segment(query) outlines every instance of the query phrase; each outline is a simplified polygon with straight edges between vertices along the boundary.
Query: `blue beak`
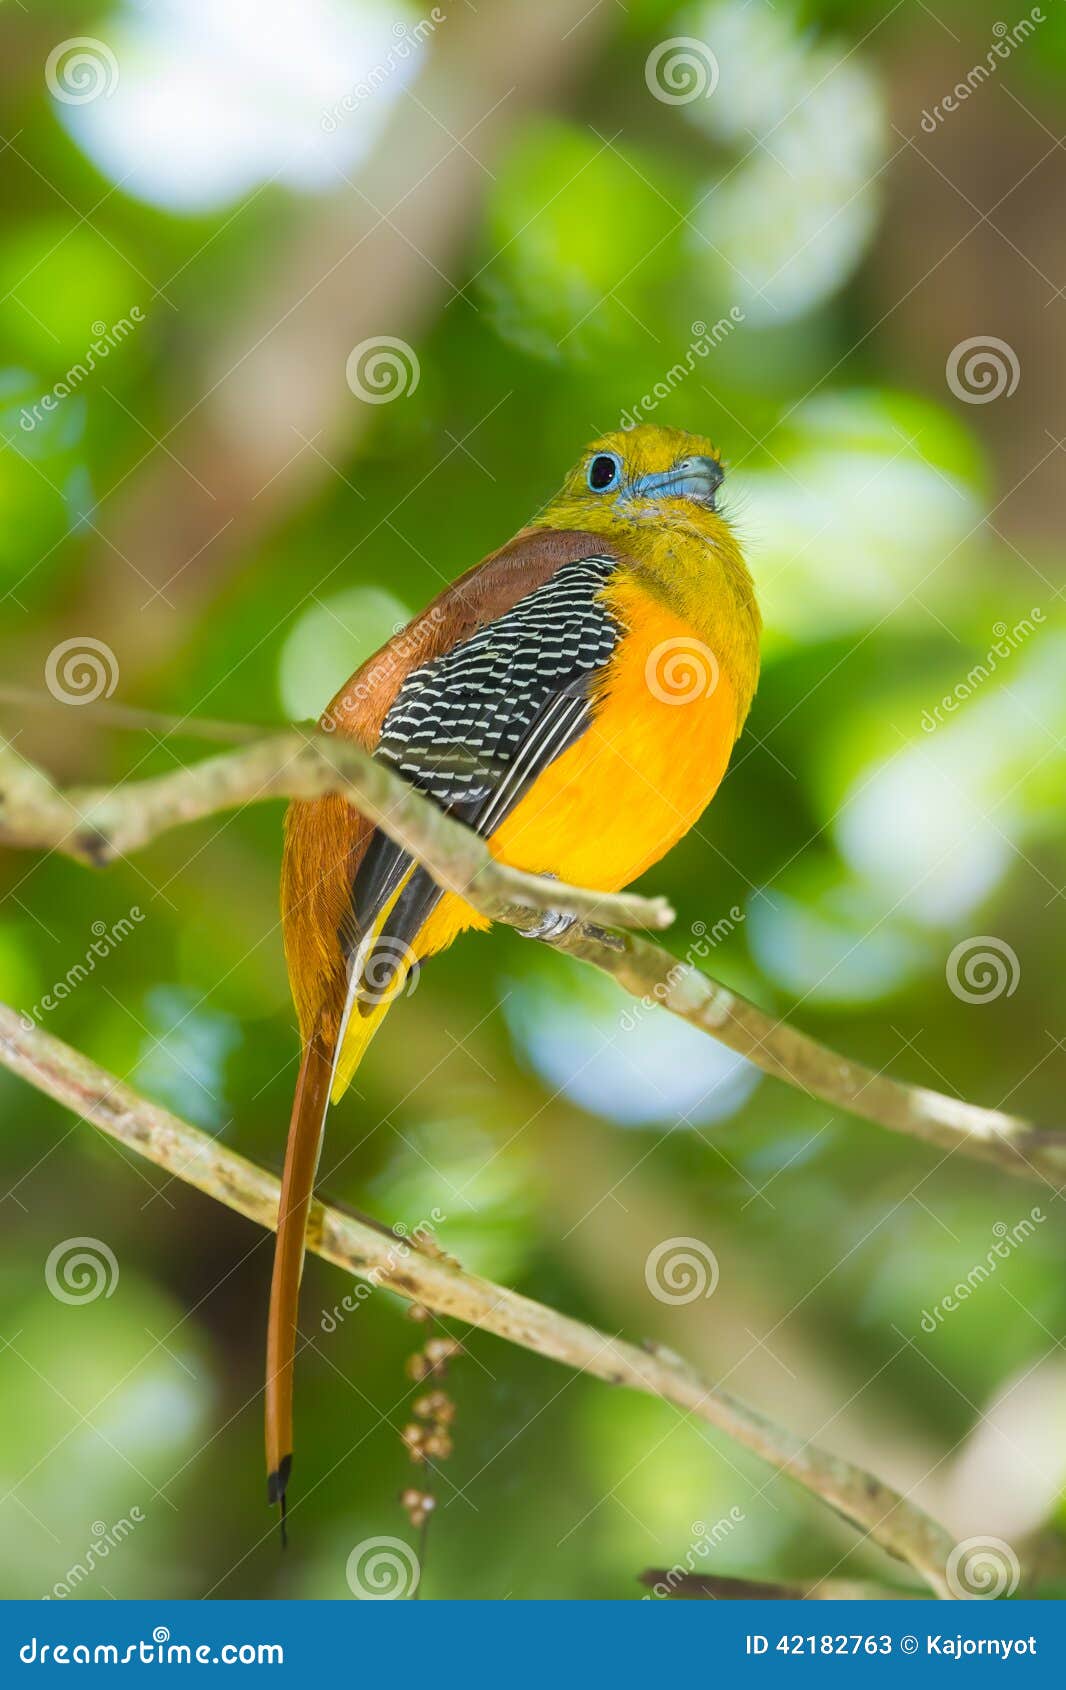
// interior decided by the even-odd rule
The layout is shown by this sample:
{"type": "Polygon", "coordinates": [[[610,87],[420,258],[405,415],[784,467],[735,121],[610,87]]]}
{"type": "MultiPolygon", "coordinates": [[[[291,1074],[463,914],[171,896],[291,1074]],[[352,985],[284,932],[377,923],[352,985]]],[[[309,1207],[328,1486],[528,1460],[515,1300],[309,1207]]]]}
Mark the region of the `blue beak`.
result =
{"type": "Polygon", "coordinates": [[[623,493],[622,497],[653,499],[668,497],[689,498],[714,510],[716,493],[724,478],[722,466],[710,456],[695,456],[680,461],[669,470],[646,475],[632,482],[623,493]]]}

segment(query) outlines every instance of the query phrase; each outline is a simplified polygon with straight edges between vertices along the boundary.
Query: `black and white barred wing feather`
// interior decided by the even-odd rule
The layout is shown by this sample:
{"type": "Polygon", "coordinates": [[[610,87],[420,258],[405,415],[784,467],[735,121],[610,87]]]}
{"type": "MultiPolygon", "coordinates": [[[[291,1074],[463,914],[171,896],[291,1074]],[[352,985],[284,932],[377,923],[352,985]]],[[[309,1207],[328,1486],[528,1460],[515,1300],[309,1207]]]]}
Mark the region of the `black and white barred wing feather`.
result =
{"type": "MultiPolygon", "coordinates": [[[[487,836],[499,826],[545,768],[583,734],[591,715],[590,686],[609,661],[621,631],[599,597],[615,565],[609,556],[593,556],[563,564],[549,580],[479,631],[407,677],[386,717],[375,754],[441,807],[487,836]]],[[[395,971],[390,962],[410,946],[442,892],[385,834],[376,833],[365,855],[353,885],[350,931],[341,936],[362,980],[374,979],[374,992],[356,991],[360,1009],[368,1014],[386,991],[395,971]],[[402,885],[386,923],[371,941],[380,913],[402,885]]]]}

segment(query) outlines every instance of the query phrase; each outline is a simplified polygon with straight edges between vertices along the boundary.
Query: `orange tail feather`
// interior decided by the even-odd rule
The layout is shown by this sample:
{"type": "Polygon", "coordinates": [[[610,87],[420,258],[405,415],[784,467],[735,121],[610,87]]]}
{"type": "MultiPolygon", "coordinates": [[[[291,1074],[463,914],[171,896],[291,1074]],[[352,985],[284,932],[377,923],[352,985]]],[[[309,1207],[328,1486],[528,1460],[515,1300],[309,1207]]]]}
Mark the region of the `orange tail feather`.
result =
{"type": "Polygon", "coordinates": [[[293,1384],[299,1290],[306,1245],[306,1229],[329,1100],[333,1052],[317,1028],[305,1047],[295,1093],[283,1172],[268,1321],[265,1402],[265,1428],[269,1502],[281,1505],[284,1540],[285,1494],[292,1464],[293,1442],[293,1384]]]}
{"type": "MultiPolygon", "coordinates": [[[[306,1043],[296,1086],[283,1173],[268,1320],[265,1419],[268,1502],[280,1505],[283,1542],[285,1535],[285,1497],[293,1459],[293,1398],[299,1291],[306,1246],[306,1230],[328,1107],[344,1093],[376,1030],[403,987],[409,966],[406,962],[383,988],[381,998],[365,1013],[352,1013],[359,996],[351,983],[336,1036],[324,1034],[321,1017],[306,1043]]],[[[377,937],[410,876],[410,870],[376,919],[374,933],[377,937]]]]}

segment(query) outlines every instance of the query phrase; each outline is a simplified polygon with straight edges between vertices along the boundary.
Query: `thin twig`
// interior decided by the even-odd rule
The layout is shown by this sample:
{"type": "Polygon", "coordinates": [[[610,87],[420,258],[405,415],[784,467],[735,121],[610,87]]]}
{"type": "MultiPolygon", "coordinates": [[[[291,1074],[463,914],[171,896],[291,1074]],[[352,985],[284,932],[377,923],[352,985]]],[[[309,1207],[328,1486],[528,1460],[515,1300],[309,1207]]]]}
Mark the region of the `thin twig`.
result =
{"type": "Polygon", "coordinates": [[[421,861],[440,885],[461,895],[492,919],[524,929],[545,909],[566,911],[583,918],[551,941],[555,947],[605,972],[634,997],[667,1010],[746,1057],[760,1069],[811,1096],[887,1128],[1024,1176],[1044,1179],[1058,1191],[1066,1182],[1066,1133],[1039,1129],[1025,1119],[892,1079],[839,1054],[719,984],[691,964],[632,934],[611,933],[599,925],[663,927],[674,915],[665,899],[593,892],[509,868],[492,857],[483,839],[433,805],[391,771],[350,742],[293,730],[151,779],[105,788],[59,790],[41,770],[0,744],[0,844],[60,851],[82,863],[101,865],[142,846],[173,826],[262,799],[339,793],[421,861]]]}
{"type": "Polygon", "coordinates": [[[686,1600],[864,1600],[904,1600],[926,1597],[927,1591],[857,1581],[838,1579],[780,1582],[747,1579],[723,1575],[682,1573],[675,1569],[652,1569],[640,1573],[639,1580],[659,1599],[686,1600]]]}
{"type": "Polygon", "coordinates": [[[1057,1193],[1066,1185],[1066,1133],[1038,1128],[1023,1118],[890,1078],[838,1053],[765,1011],[656,945],[631,934],[618,935],[609,950],[598,937],[573,926],[552,945],[608,974],[625,990],[648,1004],[657,1004],[741,1054],[766,1073],[819,1100],[895,1131],[994,1165],[1013,1174],[1046,1180],[1057,1193]]]}
{"type": "MultiPolygon", "coordinates": [[[[683,1359],[659,1347],[639,1348],[466,1271],[445,1256],[431,1254],[325,1205],[314,1205],[307,1245],[328,1261],[443,1316],[454,1317],[577,1370],[662,1399],[718,1429],[806,1488],[890,1553],[910,1565],[938,1596],[950,1596],[945,1568],[954,1544],[943,1528],[877,1478],[780,1427],[728,1393],[708,1386],[683,1359]]],[[[83,1119],[195,1188],[269,1229],[276,1227],[280,1185],[272,1175],[132,1090],[84,1056],[0,1004],[0,1062],[83,1119]]]]}

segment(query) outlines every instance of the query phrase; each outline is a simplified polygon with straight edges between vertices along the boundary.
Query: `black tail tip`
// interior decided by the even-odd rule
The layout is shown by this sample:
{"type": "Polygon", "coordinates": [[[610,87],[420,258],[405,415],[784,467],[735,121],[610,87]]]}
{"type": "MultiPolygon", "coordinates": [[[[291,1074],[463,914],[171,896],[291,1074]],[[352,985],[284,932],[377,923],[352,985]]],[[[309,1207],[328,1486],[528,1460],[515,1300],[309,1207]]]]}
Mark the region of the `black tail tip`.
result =
{"type": "Polygon", "coordinates": [[[288,1454],[282,1459],[277,1469],[268,1475],[267,1488],[267,1498],[270,1505],[283,1504],[286,1490],[292,1467],[292,1455],[288,1454]]]}
{"type": "Polygon", "coordinates": [[[267,1491],[269,1504],[280,1506],[280,1533],[282,1549],[286,1549],[288,1542],[286,1516],[286,1489],[291,1471],[292,1459],[291,1454],[283,1458],[276,1470],[268,1475],[267,1491]]]}

